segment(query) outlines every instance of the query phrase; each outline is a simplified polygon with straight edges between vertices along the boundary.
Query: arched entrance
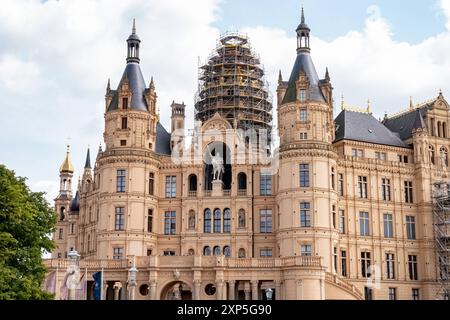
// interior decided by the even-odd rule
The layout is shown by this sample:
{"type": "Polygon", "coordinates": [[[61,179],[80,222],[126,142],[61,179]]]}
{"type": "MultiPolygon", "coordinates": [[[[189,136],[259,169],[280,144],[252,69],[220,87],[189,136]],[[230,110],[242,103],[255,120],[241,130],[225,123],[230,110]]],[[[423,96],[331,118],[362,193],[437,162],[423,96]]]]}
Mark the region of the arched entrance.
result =
{"type": "Polygon", "coordinates": [[[224,171],[220,179],[223,182],[225,191],[231,189],[232,178],[231,157],[231,152],[229,148],[225,143],[217,141],[209,144],[205,149],[203,156],[205,175],[205,186],[206,190],[212,190],[213,172],[212,158],[219,154],[223,159],[224,171]]]}
{"type": "Polygon", "coordinates": [[[184,282],[180,281],[173,281],[175,282],[171,282],[165,286],[161,292],[161,300],[192,300],[192,291],[189,285],[184,282]]]}

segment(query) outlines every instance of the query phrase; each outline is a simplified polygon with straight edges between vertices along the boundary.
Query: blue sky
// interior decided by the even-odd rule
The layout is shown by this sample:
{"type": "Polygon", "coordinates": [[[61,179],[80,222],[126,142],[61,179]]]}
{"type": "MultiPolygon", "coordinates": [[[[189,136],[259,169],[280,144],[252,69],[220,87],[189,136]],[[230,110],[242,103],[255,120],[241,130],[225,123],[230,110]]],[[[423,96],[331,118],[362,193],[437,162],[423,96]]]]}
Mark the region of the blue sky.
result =
{"type": "Polygon", "coordinates": [[[410,1],[392,0],[342,0],[338,1],[324,0],[320,1],[314,0],[284,0],[280,1],[268,0],[255,1],[243,0],[224,0],[219,20],[214,24],[222,30],[239,29],[243,27],[261,25],[280,28],[289,32],[296,27],[295,22],[298,17],[302,3],[309,21],[322,21],[314,26],[314,34],[324,40],[332,40],[352,30],[360,30],[364,28],[367,9],[372,5],[378,6],[383,16],[389,21],[396,40],[417,43],[433,35],[443,32],[445,28],[446,18],[440,9],[437,0],[414,0],[410,1]]]}
{"type": "MultiPolygon", "coordinates": [[[[87,146],[91,145],[93,159],[102,140],[105,86],[109,77],[113,87],[117,86],[125,66],[126,40],[130,32],[132,18],[136,17],[138,33],[142,40],[141,55],[141,67],[147,83],[154,76],[163,126],[169,127],[169,106],[173,99],[187,104],[187,126],[192,128],[194,96],[197,84],[197,68],[198,58],[204,61],[215,46],[218,36],[225,31],[238,29],[248,34],[254,49],[260,54],[273,93],[279,70],[288,78],[295,58],[295,29],[299,22],[301,2],[290,0],[277,1],[199,0],[195,1],[173,0],[93,0],[3,0],[0,15],[0,134],[0,163],[5,164],[22,176],[28,177],[33,190],[47,191],[49,201],[56,196],[58,187],[58,169],[65,156],[66,144],[70,141],[76,179],[81,172],[87,146]]],[[[323,76],[325,68],[329,67],[334,88],[335,114],[339,112],[340,95],[344,94],[347,105],[364,106],[370,98],[376,118],[404,109],[412,96],[415,103],[435,98],[441,88],[450,97],[450,0],[392,1],[349,0],[345,1],[303,0],[307,21],[312,30],[312,57],[319,75],[323,76]]]]}

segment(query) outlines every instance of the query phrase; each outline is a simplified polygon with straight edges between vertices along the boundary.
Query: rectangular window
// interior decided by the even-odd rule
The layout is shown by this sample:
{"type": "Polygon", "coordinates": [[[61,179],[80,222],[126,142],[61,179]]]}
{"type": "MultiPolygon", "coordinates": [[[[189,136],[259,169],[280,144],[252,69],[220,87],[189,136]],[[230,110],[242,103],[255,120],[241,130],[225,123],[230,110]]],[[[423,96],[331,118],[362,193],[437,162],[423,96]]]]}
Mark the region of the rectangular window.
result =
{"type": "Polygon", "coordinates": [[[124,249],[121,247],[116,247],[114,248],[113,249],[113,258],[114,260],[118,260],[123,259],[124,253],[124,249]]]}
{"type": "Polygon", "coordinates": [[[154,195],[154,173],[152,172],[150,173],[149,174],[149,195],[154,195]]]}
{"type": "Polygon", "coordinates": [[[417,260],[417,256],[415,255],[408,255],[408,262],[409,276],[410,280],[418,280],[417,260]]]}
{"type": "Polygon", "coordinates": [[[341,234],[345,234],[346,230],[345,225],[345,211],[343,209],[339,209],[339,231],[341,234]]]}
{"type": "Polygon", "coordinates": [[[339,173],[338,176],[338,195],[340,196],[344,196],[344,181],[343,174],[339,173]]]}
{"type": "Polygon", "coordinates": [[[300,102],[305,102],[306,100],[306,90],[302,89],[300,90],[299,91],[299,98],[300,102]]]}
{"type": "Polygon", "coordinates": [[[361,269],[362,277],[363,277],[367,278],[371,276],[370,270],[371,262],[371,253],[369,252],[361,252],[361,269]]]}
{"type": "Polygon", "coordinates": [[[358,176],[358,194],[360,198],[368,198],[367,187],[367,177],[363,176],[358,176]]]}
{"type": "Polygon", "coordinates": [[[164,221],[164,234],[167,235],[175,235],[176,233],[176,212],[174,211],[167,211],[165,212],[164,221]]]}
{"type": "Polygon", "coordinates": [[[310,179],[309,168],[309,164],[300,164],[299,168],[300,174],[300,187],[309,187],[310,185],[310,179]]]}
{"type": "Polygon", "coordinates": [[[332,207],[332,225],[335,230],[336,228],[336,207],[334,204],[332,207]]]}
{"type": "Polygon", "coordinates": [[[390,179],[382,178],[382,200],[385,201],[391,201],[391,194],[390,179]]]}
{"type": "Polygon", "coordinates": [[[260,249],[260,257],[272,257],[272,249],[270,248],[264,248],[260,249]]]}
{"type": "Polygon", "coordinates": [[[405,191],[405,202],[408,203],[413,203],[413,189],[412,182],[410,181],[405,181],[404,184],[405,188],[404,193],[405,191]]]}
{"type": "Polygon", "coordinates": [[[148,209],[148,213],[147,228],[147,232],[153,232],[153,209],[148,209]]]}
{"type": "Polygon", "coordinates": [[[63,238],[63,228],[60,228],[59,231],[59,235],[58,237],[61,241],[63,238]]]}
{"type": "Polygon", "coordinates": [[[413,216],[406,216],[406,223],[407,239],[410,240],[416,240],[415,221],[415,217],[413,216]]]}
{"type": "Polygon", "coordinates": [[[336,273],[337,271],[338,258],[337,251],[337,247],[333,247],[333,268],[336,273]]]}
{"type": "Polygon", "coordinates": [[[261,173],[260,176],[260,195],[271,195],[272,193],[272,176],[269,174],[261,173]]]}
{"type": "Polygon", "coordinates": [[[307,140],[308,138],[308,134],[304,132],[303,132],[301,133],[300,134],[300,140],[307,140]]]}
{"type": "Polygon", "coordinates": [[[385,238],[392,238],[394,237],[393,222],[393,215],[389,213],[384,213],[386,214],[383,214],[384,235],[385,238]]]}
{"type": "Polygon", "coordinates": [[[116,207],[115,210],[115,230],[118,231],[123,231],[124,229],[124,207],[116,207]]]}
{"type": "Polygon", "coordinates": [[[375,152],[375,157],[377,160],[386,161],[387,157],[387,154],[383,152],[375,152]]]}
{"type": "Polygon", "coordinates": [[[70,226],[71,234],[74,234],[74,223],[71,223],[71,228],[70,226]]]}
{"type": "Polygon", "coordinates": [[[396,300],[396,288],[389,288],[389,300],[396,300]]]}
{"type": "Polygon", "coordinates": [[[409,162],[408,157],[409,156],[404,156],[403,158],[403,162],[407,164],[409,162]]]}
{"type": "Polygon", "coordinates": [[[335,189],[335,170],[333,167],[331,170],[331,186],[334,191],[335,189]]]}
{"type": "Polygon", "coordinates": [[[260,209],[260,233],[271,233],[272,231],[272,210],[270,209],[260,209]]]}
{"type": "Polygon", "coordinates": [[[412,299],[414,300],[418,300],[420,299],[419,294],[419,289],[417,288],[413,288],[412,291],[412,299]]]}
{"type": "Polygon", "coordinates": [[[175,251],[169,250],[165,250],[164,252],[163,250],[163,255],[166,256],[175,256],[175,251]]]}
{"type": "Polygon", "coordinates": [[[300,109],[300,122],[304,122],[303,123],[308,121],[308,114],[307,109],[300,109]]]}
{"type": "Polygon", "coordinates": [[[120,140],[120,146],[126,146],[126,140],[120,140]]]}
{"type": "Polygon", "coordinates": [[[127,117],[122,117],[121,121],[122,120],[121,128],[123,129],[127,129],[128,128],[127,123],[127,117]]]}
{"type": "Polygon", "coordinates": [[[395,258],[394,254],[390,253],[386,253],[386,275],[387,279],[395,279],[395,258]]]}
{"type": "Polygon", "coordinates": [[[127,99],[126,97],[122,99],[122,108],[124,109],[128,109],[128,97],[127,99]]]}
{"type": "Polygon", "coordinates": [[[166,190],[165,194],[166,198],[175,198],[176,196],[176,176],[166,176],[166,190]]]}
{"type": "Polygon", "coordinates": [[[352,149],[352,156],[358,158],[362,158],[364,157],[364,153],[362,149],[352,149]]]}
{"type": "Polygon", "coordinates": [[[370,235],[369,220],[369,212],[362,211],[361,210],[359,214],[360,224],[360,235],[363,236],[368,236],[370,235]]]}
{"type": "Polygon", "coordinates": [[[301,245],[301,256],[311,256],[312,254],[312,246],[309,244],[305,244],[307,245],[301,245]]]}
{"type": "Polygon", "coordinates": [[[151,256],[152,254],[152,249],[147,249],[147,256],[151,256]]]}
{"type": "Polygon", "coordinates": [[[341,274],[343,277],[347,277],[347,255],[345,250],[341,250],[341,274]]]}
{"type": "Polygon", "coordinates": [[[308,202],[301,202],[300,205],[300,227],[311,227],[311,222],[310,207],[310,203],[308,202]]]}
{"type": "Polygon", "coordinates": [[[403,159],[402,155],[398,155],[398,162],[401,162],[399,163],[404,162],[402,161],[403,159]]]}
{"type": "Polygon", "coordinates": [[[120,169],[118,170],[117,171],[117,192],[120,193],[124,193],[126,188],[126,170],[120,169]]]}

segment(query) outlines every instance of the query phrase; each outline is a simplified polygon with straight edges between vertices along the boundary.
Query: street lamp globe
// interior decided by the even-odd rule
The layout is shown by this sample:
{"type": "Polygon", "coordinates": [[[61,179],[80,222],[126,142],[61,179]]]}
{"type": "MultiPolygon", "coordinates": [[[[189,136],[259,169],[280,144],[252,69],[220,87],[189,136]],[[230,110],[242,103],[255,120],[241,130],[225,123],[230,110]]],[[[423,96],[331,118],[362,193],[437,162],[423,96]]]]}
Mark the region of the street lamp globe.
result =
{"type": "Polygon", "coordinates": [[[273,296],[273,290],[271,288],[267,288],[265,291],[266,296],[267,300],[272,300],[273,296]]]}

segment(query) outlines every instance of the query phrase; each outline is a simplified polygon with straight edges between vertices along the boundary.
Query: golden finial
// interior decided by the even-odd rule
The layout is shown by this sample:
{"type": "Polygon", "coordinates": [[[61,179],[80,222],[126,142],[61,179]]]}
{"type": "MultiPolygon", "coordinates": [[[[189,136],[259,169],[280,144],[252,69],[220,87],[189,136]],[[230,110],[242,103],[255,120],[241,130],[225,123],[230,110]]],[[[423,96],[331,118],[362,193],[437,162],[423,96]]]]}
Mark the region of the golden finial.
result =
{"type": "Polygon", "coordinates": [[[74,168],[71,162],[70,157],[70,146],[71,145],[67,144],[67,150],[66,157],[63,163],[60,167],[60,173],[65,172],[72,173],[74,172],[74,168]]]}
{"type": "Polygon", "coordinates": [[[341,98],[341,110],[344,111],[345,109],[344,95],[342,93],[341,98]]]}
{"type": "Polygon", "coordinates": [[[369,98],[367,102],[368,103],[367,108],[367,113],[369,114],[373,113],[371,111],[371,103],[369,98]]]}

